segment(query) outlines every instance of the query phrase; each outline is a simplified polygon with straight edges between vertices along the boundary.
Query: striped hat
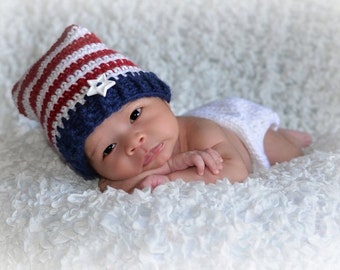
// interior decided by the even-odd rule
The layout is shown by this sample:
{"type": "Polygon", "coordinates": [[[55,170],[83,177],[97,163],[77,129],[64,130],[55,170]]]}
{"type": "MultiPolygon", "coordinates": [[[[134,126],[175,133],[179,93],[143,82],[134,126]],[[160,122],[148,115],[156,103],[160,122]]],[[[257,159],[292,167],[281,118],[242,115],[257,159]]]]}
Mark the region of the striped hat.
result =
{"type": "Polygon", "coordinates": [[[13,99],[20,113],[31,119],[39,121],[49,141],[72,168],[86,179],[91,179],[98,176],[89,163],[85,155],[84,148],[86,138],[92,133],[94,129],[113,113],[129,102],[144,97],[158,97],[170,102],[171,94],[169,87],[153,73],[143,71],[132,62],[124,56],[106,47],[95,34],[91,33],[85,28],[75,25],[71,25],[65,29],[61,36],[52,46],[24,75],[14,86],[12,90],[13,99]]]}

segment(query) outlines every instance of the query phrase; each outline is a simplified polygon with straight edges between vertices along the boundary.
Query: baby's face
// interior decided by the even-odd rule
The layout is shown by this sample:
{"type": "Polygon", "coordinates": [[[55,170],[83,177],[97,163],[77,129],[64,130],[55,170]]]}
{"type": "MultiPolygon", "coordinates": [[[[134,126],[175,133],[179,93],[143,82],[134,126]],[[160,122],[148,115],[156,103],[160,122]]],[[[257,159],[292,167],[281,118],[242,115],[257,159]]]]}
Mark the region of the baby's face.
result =
{"type": "Polygon", "coordinates": [[[127,104],[120,110],[109,117],[91,133],[85,142],[85,153],[93,167],[99,175],[110,180],[125,180],[137,176],[143,172],[157,168],[165,164],[172,154],[178,140],[179,129],[177,120],[166,102],[158,98],[142,98],[127,104]]]}

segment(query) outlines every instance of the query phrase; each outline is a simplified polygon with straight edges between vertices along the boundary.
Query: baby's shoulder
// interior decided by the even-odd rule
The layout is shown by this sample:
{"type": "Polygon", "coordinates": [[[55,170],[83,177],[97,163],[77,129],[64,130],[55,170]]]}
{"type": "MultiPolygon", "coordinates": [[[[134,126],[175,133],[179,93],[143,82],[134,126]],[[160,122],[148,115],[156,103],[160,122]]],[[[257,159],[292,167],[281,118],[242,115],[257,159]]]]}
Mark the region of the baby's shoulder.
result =
{"type": "Polygon", "coordinates": [[[204,118],[193,116],[179,116],[181,117],[177,117],[179,124],[180,129],[183,129],[188,131],[199,132],[217,132],[215,131],[221,129],[221,126],[217,123],[212,120],[204,118]]]}
{"type": "Polygon", "coordinates": [[[186,140],[191,147],[198,147],[204,149],[210,147],[218,142],[226,139],[225,134],[224,128],[215,122],[211,120],[203,118],[188,116],[184,116],[178,118],[180,133],[185,134],[186,140]]]}

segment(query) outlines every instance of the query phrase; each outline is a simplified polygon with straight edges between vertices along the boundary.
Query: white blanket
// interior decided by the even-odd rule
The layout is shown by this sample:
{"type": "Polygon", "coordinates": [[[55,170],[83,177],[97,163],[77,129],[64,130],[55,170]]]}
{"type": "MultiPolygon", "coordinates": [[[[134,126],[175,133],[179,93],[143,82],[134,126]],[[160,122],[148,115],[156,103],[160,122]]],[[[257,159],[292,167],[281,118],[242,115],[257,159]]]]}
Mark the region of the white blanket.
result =
{"type": "Polygon", "coordinates": [[[96,0],[37,0],[33,1],[1,0],[0,8],[0,157],[0,269],[269,269],[339,269],[340,259],[340,21],[340,5],[338,0],[265,1],[247,0],[175,0],[171,1],[137,0],[100,1],[96,0]],[[142,68],[156,73],[171,86],[173,93],[172,106],[177,115],[213,99],[236,96],[246,98],[272,108],[280,114],[282,126],[311,132],[315,142],[306,152],[305,156],[253,174],[243,183],[231,185],[226,178],[213,185],[205,185],[200,181],[185,183],[180,180],[158,187],[152,192],[148,189],[130,194],[111,189],[102,194],[98,191],[96,182],[85,182],[68,169],[48,145],[38,124],[19,116],[11,99],[11,87],[27,68],[47,49],[66,26],[77,22],[93,31],[109,46],[127,55],[142,68]]]}

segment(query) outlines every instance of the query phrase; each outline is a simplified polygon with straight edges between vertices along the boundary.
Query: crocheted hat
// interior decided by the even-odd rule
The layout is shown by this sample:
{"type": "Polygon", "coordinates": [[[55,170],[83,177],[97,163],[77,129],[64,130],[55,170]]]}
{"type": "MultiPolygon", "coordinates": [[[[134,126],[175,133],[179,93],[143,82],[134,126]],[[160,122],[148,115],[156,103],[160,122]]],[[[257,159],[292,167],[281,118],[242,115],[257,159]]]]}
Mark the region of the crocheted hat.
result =
{"type": "Polygon", "coordinates": [[[158,97],[170,102],[171,94],[169,87],[153,73],[143,71],[130,60],[115,51],[108,48],[102,43],[96,35],[90,32],[85,28],[75,25],[71,25],[65,29],[63,33],[56,42],[24,75],[14,86],[12,92],[14,101],[20,113],[34,120],[39,121],[49,141],[72,168],[86,179],[91,179],[98,176],[89,163],[84,152],[85,140],[93,131],[100,124],[108,117],[130,101],[145,97],[158,97]]]}

